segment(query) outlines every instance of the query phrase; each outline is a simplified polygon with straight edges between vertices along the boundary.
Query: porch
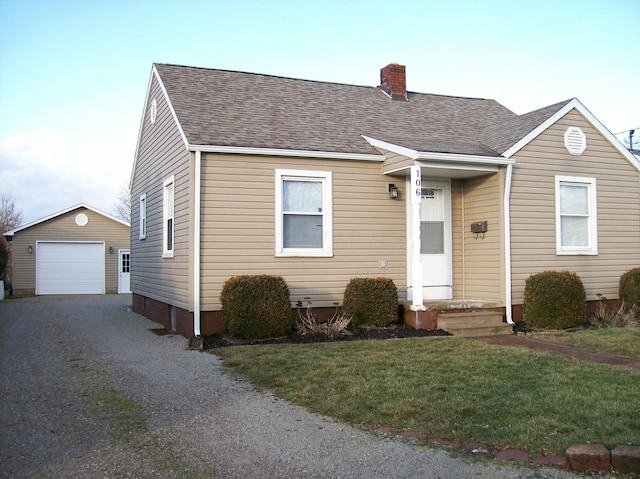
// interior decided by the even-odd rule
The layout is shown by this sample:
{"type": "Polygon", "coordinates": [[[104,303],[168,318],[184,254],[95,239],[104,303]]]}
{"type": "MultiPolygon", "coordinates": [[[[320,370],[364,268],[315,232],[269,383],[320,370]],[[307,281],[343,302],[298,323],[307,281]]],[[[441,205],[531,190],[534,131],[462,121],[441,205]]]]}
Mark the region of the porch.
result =
{"type": "Polygon", "coordinates": [[[495,302],[478,300],[442,300],[438,301],[423,301],[424,310],[413,310],[411,302],[404,304],[404,325],[417,329],[424,329],[429,330],[442,329],[455,336],[470,337],[477,337],[508,334],[513,334],[513,325],[507,323],[505,319],[506,308],[495,302]]]}

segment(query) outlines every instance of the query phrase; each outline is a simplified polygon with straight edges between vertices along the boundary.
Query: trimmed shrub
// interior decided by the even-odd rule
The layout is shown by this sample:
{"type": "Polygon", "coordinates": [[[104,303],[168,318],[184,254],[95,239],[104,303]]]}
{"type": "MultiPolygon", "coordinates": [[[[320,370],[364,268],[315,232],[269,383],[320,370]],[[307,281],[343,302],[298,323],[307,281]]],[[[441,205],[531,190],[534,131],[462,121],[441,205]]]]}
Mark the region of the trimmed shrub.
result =
{"type": "Polygon", "coordinates": [[[343,305],[345,309],[354,313],[352,322],[353,326],[376,326],[383,327],[388,326],[398,321],[398,307],[397,288],[390,278],[378,277],[380,278],[352,278],[345,289],[343,305]]]}
{"type": "Polygon", "coordinates": [[[289,333],[292,328],[292,313],[289,288],[281,276],[256,275],[254,276],[236,276],[229,279],[224,283],[220,297],[222,305],[222,316],[227,333],[238,338],[249,339],[260,339],[283,336],[289,333]]]}
{"type": "Polygon", "coordinates": [[[534,328],[563,329],[579,326],[584,322],[586,314],[586,296],[583,284],[579,276],[575,273],[568,271],[546,271],[531,276],[526,280],[525,287],[523,310],[526,324],[534,328]]]}
{"type": "Polygon", "coordinates": [[[630,310],[635,305],[640,306],[640,267],[636,267],[628,271],[621,275],[619,285],[619,299],[626,311],[630,310]]]}

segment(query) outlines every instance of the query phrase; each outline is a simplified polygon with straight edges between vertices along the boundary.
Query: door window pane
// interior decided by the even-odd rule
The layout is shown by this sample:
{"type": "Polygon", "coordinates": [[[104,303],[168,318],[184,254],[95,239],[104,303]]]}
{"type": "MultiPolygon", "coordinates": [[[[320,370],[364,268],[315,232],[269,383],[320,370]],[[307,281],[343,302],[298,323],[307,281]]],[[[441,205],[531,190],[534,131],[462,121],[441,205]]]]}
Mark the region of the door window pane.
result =
{"type": "Polygon", "coordinates": [[[421,254],[444,254],[444,221],[431,221],[427,222],[423,221],[421,224],[421,254]]]}

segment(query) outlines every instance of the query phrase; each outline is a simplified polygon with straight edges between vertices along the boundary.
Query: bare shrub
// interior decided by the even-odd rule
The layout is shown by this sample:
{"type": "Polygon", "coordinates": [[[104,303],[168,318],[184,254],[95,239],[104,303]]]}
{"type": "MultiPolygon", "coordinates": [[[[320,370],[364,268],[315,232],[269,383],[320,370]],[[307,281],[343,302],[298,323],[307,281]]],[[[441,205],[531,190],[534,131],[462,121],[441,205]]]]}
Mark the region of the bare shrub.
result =
{"type": "Polygon", "coordinates": [[[629,308],[623,302],[617,310],[607,304],[607,298],[598,293],[597,295],[600,300],[599,304],[585,321],[585,326],[598,328],[636,326],[640,325],[640,308],[636,303],[629,308]]]}
{"type": "Polygon", "coordinates": [[[352,334],[346,329],[354,315],[342,311],[338,303],[334,303],[335,307],[335,311],[333,315],[329,320],[325,321],[320,320],[312,311],[312,303],[309,297],[304,297],[308,306],[304,307],[302,301],[298,301],[297,305],[298,315],[296,323],[296,327],[300,335],[315,334],[320,334],[332,337],[352,334]]]}

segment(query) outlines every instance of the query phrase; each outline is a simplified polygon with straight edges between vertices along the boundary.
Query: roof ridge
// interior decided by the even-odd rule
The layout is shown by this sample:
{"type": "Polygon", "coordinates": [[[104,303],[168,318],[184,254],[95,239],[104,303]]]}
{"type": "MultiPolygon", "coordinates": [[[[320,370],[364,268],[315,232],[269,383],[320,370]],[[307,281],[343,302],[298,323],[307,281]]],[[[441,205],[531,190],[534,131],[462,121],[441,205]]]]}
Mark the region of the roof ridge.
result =
{"type": "MultiPolygon", "coordinates": [[[[325,80],[317,80],[272,74],[229,69],[201,67],[168,63],[154,63],[155,66],[160,65],[164,66],[212,72],[219,72],[263,77],[304,82],[317,84],[336,85],[369,89],[380,89],[380,86],[372,86],[325,80]]],[[[499,103],[496,99],[492,98],[467,96],[465,95],[453,95],[438,93],[433,93],[411,90],[407,90],[407,94],[416,95],[422,95],[445,98],[450,98],[467,100],[490,101],[499,103]]]]}

